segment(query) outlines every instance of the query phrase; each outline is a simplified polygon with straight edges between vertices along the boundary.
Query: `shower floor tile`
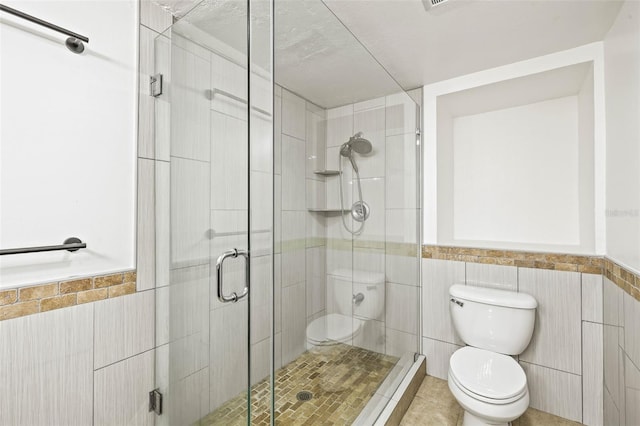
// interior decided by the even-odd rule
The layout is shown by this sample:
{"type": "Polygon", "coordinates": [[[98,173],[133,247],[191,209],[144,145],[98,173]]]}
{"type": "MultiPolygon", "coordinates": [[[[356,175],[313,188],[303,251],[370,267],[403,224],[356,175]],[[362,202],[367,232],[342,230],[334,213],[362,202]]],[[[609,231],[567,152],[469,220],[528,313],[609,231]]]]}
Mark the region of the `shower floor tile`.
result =
{"type": "MultiPolygon", "coordinates": [[[[306,352],[276,373],[276,383],[275,422],[279,425],[350,425],[357,417],[396,363],[398,358],[347,345],[339,344],[306,352]],[[301,391],[310,391],[313,396],[309,401],[298,401],[297,394],[301,391]]],[[[246,425],[246,396],[244,393],[230,400],[196,423],[201,426],[227,425],[246,425]]],[[[251,425],[268,425],[270,413],[269,379],[267,378],[252,387],[251,425]]]]}

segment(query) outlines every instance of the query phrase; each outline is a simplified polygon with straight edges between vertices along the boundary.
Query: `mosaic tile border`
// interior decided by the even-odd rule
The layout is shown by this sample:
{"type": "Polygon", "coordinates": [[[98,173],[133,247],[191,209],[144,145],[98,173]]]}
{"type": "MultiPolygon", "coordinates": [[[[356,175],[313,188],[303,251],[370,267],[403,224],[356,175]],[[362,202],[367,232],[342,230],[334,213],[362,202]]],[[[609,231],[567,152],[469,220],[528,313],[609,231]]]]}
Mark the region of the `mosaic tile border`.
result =
{"type": "Polygon", "coordinates": [[[428,258],[461,261],[476,263],[491,264],[563,271],[570,271],[594,274],[603,274],[603,257],[597,256],[571,255],[567,254],[490,249],[444,246],[424,245],[422,249],[422,258],[428,258]]]}
{"type": "Polygon", "coordinates": [[[637,274],[607,258],[604,258],[604,276],[614,283],[620,288],[640,302],[640,275],[637,274]]]}
{"type": "Polygon", "coordinates": [[[613,282],[619,287],[640,302],[640,275],[618,264],[613,260],[598,256],[574,255],[555,253],[533,252],[506,250],[445,246],[422,245],[422,257],[427,258],[488,264],[566,271],[603,275],[613,282]]]}
{"type": "Polygon", "coordinates": [[[108,275],[89,276],[37,285],[21,287],[12,289],[0,290],[0,321],[6,320],[48,311],[131,294],[136,292],[136,269],[108,275]]]}

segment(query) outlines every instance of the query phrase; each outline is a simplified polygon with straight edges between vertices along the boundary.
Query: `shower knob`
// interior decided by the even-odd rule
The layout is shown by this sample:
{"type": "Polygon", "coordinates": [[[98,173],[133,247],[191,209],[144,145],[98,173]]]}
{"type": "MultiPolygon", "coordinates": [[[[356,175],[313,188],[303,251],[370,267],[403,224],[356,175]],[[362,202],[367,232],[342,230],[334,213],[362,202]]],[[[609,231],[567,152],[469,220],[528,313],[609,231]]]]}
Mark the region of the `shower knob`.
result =
{"type": "Polygon", "coordinates": [[[369,218],[370,212],[370,208],[366,202],[362,201],[358,201],[352,205],[351,211],[351,215],[354,220],[358,222],[363,222],[369,218]]]}

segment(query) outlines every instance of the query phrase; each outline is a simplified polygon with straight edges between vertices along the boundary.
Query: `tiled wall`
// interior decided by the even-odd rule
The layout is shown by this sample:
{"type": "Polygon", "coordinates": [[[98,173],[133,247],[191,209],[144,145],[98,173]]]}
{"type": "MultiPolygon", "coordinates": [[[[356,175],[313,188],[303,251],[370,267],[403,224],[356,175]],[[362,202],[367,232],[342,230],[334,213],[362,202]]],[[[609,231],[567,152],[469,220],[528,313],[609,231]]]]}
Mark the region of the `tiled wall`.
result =
{"type": "Polygon", "coordinates": [[[275,222],[276,330],[277,360],[276,368],[291,362],[306,350],[306,326],[308,321],[325,308],[324,279],[324,234],[325,222],[323,217],[315,216],[307,211],[307,206],[314,205],[313,192],[320,181],[310,170],[321,168],[315,166],[323,159],[325,123],[325,110],[277,85],[275,91],[275,222]]]}
{"type": "Polygon", "coordinates": [[[136,292],[136,274],[134,270],[125,272],[100,276],[79,278],[63,281],[11,289],[0,291],[0,321],[68,307],[131,294],[136,292]]]}
{"type": "MultiPolygon", "coordinates": [[[[331,272],[341,268],[383,273],[387,278],[382,295],[387,307],[380,317],[368,320],[364,331],[353,344],[369,349],[398,356],[416,350],[418,299],[417,231],[416,222],[418,210],[416,188],[415,104],[403,93],[337,108],[326,110],[276,85],[275,135],[276,295],[276,343],[283,356],[276,359],[283,364],[296,358],[306,348],[306,326],[315,319],[337,310],[330,284],[334,278],[331,272]],[[338,148],[358,131],[362,131],[373,144],[374,152],[369,156],[356,156],[361,173],[364,198],[372,207],[371,218],[366,222],[363,234],[354,238],[344,230],[340,216],[335,210],[339,209],[338,177],[313,173],[322,170],[338,170],[338,148]]],[[[345,205],[348,209],[352,203],[351,185],[345,183],[345,205]]],[[[353,178],[350,167],[344,167],[346,183],[353,178]]]]}
{"type": "Polygon", "coordinates": [[[640,335],[637,328],[640,323],[640,293],[638,289],[640,282],[640,276],[607,259],[605,263],[603,318],[603,329],[602,334],[604,345],[604,425],[640,425],[640,335]]]}
{"type": "MultiPolygon", "coordinates": [[[[376,318],[368,318],[363,333],[354,340],[353,344],[371,350],[396,356],[416,352],[418,328],[418,233],[417,223],[419,207],[416,189],[417,181],[416,113],[415,104],[404,92],[327,110],[327,136],[325,162],[327,170],[339,170],[339,147],[358,131],[373,144],[373,152],[368,155],[354,155],[360,171],[363,198],[370,206],[370,215],[361,234],[354,237],[344,229],[341,216],[335,213],[326,214],[326,228],[327,244],[326,259],[327,285],[334,278],[331,274],[340,269],[379,273],[384,276],[384,288],[379,297],[384,298],[383,314],[376,318]]],[[[346,159],[342,159],[345,182],[343,186],[345,208],[349,209],[358,196],[355,174],[346,159]]],[[[326,200],[326,208],[340,209],[338,176],[324,177],[325,185],[318,188],[327,192],[318,198],[326,200]]],[[[327,313],[337,310],[329,286],[327,297],[327,313]]],[[[355,230],[359,225],[346,215],[348,227],[355,230]]]]}
{"type": "Polygon", "coordinates": [[[148,393],[154,386],[153,363],[154,331],[154,290],[135,292],[135,283],[122,283],[127,274],[130,281],[134,273],[112,275],[107,281],[104,277],[52,284],[19,290],[26,297],[44,297],[27,303],[40,303],[41,313],[0,321],[0,370],[4,379],[0,388],[0,424],[21,425],[73,424],[152,424],[153,416],[148,413],[148,393]],[[81,303],[82,295],[107,294],[114,290],[113,297],[91,303],[81,303]],[[65,300],[69,298],[79,303],[68,307],[56,305],[54,310],[47,311],[51,300],[65,300]],[[135,293],[115,298],[121,288],[135,293]],[[80,290],[91,286],[97,287],[77,292],[63,293],[69,290],[80,290]],[[45,297],[55,291],[60,292],[59,296],[45,297]]]}
{"type": "MultiPolygon", "coordinates": [[[[548,261],[541,264],[542,268],[495,264],[478,262],[477,258],[469,258],[465,261],[428,258],[423,258],[423,350],[427,357],[428,374],[444,379],[447,378],[449,358],[453,352],[464,345],[454,330],[449,311],[448,288],[455,283],[493,287],[532,294],[538,302],[534,335],[528,348],[517,358],[527,375],[532,407],[590,425],[602,424],[603,415],[602,400],[603,314],[602,309],[603,287],[601,273],[577,272],[578,264],[595,262],[594,258],[576,257],[574,266],[569,268],[567,258],[560,259],[561,268],[552,268],[548,261]]],[[[502,252],[498,258],[513,258],[517,252],[502,252]]],[[[425,250],[433,252],[433,248],[425,250]]]]}

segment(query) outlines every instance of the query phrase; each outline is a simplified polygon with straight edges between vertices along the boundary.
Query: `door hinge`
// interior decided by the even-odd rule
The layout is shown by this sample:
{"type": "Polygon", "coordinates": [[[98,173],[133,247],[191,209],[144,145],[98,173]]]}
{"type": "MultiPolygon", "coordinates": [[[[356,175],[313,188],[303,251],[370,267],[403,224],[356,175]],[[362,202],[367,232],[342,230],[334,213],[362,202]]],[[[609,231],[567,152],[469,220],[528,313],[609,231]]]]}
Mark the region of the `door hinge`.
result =
{"type": "Polygon", "coordinates": [[[149,393],[149,412],[154,411],[158,415],[162,415],[163,403],[163,396],[159,389],[155,389],[149,393]]]}
{"type": "Polygon", "coordinates": [[[163,94],[163,75],[161,74],[157,74],[150,77],[150,92],[151,96],[156,97],[157,97],[163,94]]]}

